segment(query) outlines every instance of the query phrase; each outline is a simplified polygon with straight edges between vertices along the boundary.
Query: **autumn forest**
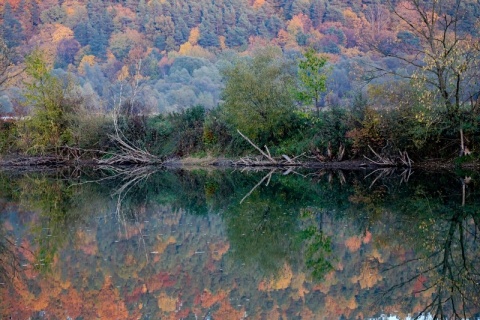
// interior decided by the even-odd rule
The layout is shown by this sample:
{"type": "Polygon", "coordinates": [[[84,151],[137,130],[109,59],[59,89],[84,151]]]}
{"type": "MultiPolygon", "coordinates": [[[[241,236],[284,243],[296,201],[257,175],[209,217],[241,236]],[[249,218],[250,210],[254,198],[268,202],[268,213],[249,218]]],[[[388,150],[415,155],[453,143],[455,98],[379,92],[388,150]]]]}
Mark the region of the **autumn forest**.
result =
{"type": "Polygon", "coordinates": [[[0,0],[0,318],[21,319],[383,319],[477,319],[480,315],[480,195],[478,190],[480,155],[480,0],[0,0]]]}
{"type": "Polygon", "coordinates": [[[242,156],[256,151],[238,131],[258,146],[268,145],[271,154],[305,155],[320,162],[368,157],[384,163],[401,164],[439,159],[471,162],[477,159],[479,107],[479,3],[469,0],[418,1],[234,0],[215,1],[125,0],[110,1],[90,0],[7,0],[1,6],[0,112],[4,115],[1,125],[0,150],[3,155],[49,155],[66,159],[103,159],[118,156],[114,162],[162,161],[173,157],[242,156]],[[122,157],[128,148],[130,157],[122,157]]]}

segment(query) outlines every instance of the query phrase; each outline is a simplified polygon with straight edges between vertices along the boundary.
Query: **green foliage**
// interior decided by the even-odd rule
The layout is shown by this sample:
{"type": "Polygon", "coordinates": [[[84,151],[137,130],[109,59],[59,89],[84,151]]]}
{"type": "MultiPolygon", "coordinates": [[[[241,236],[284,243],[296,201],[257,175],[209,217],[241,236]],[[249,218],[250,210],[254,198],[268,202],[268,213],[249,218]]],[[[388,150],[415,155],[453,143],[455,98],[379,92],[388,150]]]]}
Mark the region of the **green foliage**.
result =
{"type": "Polygon", "coordinates": [[[326,274],[334,269],[331,262],[327,259],[332,255],[332,245],[330,237],[317,230],[313,225],[301,232],[301,238],[308,243],[305,252],[305,264],[307,268],[311,269],[312,277],[316,280],[322,280],[326,274]]]}
{"type": "Polygon", "coordinates": [[[9,154],[13,153],[18,150],[16,146],[18,137],[18,132],[17,125],[13,122],[4,121],[0,121],[0,154],[9,154]]]}
{"type": "Polygon", "coordinates": [[[72,143],[72,132],[70,126],[74,118],[72,118],[75,101],[68,99],[67,95],[71,87],[71,83],[65,83],[60,79],[51,74],[51,69],[46,62],[43,52],[36,50],[26,58],[26,74],[31,77],[31,81],[26,84],[26,88],[25,97],[27,106],[32,107],[32,115],[24,121],[23,125],[20,126],[20,144],[27,152],[36,154],[37,153],[43,154],[47,152],[51,152],[60,153],[59,148],[64,145],[72,143]]]}
{"type": "Polygon", "coordinates": [[[294,82],[294,76],[278,48],[269,47],[257,52],[252,59],[239,61],[224,71],[224,75],[226,84],[223,93],[224,102],[222,106],[226,123],[232,127],[239,130],[253,140],[262,145],[266,143],[277,143],[287,136],[291,127],[289,121],[293,114],[293,96],[290,89],[294,82]]]}
{"type": "Polygon", "coordinates": [[[318,56],[314,49],[309,48],[304,55],[304,59],[299,62],[299,67],[298,74],[300,82],[300,87],[297,92],[298,99],[303,102],[308,104],[312,102],[317,110],[317,114],[319,117],[320,99],[320,94],[326,91],[326,86],[327,76],[325,70],[325,66],[327,62],[327,58],[318,56]]]}
{"type": "Polygon", "coordinates": [[[202,106],[196,106],[177,113],[172,113],[168,115],[159,115],[153,118],[149,118],[145,128],[146,132],[146,146],[152,153],[163,156],[186,156],[204,150],[204,132],[205,110],[202,106]]]}

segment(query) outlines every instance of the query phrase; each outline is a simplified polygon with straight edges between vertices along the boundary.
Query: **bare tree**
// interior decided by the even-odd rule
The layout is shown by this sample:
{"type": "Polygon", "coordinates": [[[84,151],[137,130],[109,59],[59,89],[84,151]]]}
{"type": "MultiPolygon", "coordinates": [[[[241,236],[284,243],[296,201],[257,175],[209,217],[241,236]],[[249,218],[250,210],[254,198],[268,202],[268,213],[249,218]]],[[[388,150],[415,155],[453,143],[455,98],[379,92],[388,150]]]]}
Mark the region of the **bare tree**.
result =
{"type": "Polygon", "coordinates": [[[378,38],[381,33],[387,28],[391,21],[390,12],[387,7],[377,2],[374,2],[366,8],[365,14],[365,18],[366,18],[370,25],[370,31],[373,38],[378,38]]]}
{"type": "Polygon", "coordinates": [[[464,24],[466,12],[464,0],[407,0],[402,2],[390,1],[390,9],[402,28],[407,29],[412,41],[397,40],[393,47],[386,47],[374,42],[373,47],[385,57],[394,57],[402,61],[405,65],[407,72],[403,73],[376,66],[376,71],[382,74],[391,74],[412,80],[425,86],[425,93],[424,102],[430,102],[434,105],[439,106],[438,110],[442,116],[442,121],[446,122],[460,133],[461,155],[465,154],[468,149],[464,146],[463,131],[463,124],[471,120],[475,112],[479,112],[480,102],[480,84],[478,80],[480,76],[480,42],[470,34],[464,24]]]}

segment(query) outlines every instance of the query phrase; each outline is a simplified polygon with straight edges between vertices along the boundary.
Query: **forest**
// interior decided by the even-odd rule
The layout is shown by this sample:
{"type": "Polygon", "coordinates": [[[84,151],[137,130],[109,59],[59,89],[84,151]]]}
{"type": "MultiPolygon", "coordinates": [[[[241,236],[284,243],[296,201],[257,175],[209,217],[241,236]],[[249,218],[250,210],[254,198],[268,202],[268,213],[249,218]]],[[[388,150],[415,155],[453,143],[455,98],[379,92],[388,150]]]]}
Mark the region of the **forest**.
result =
{"type": "Polygon", "coordinates": [[[0,154],[11,163],[26,157],[49,157],[55,161],[80,161],[91,158],[107,164],[164,162],[168,159],[190,157],[240,157],[259,152],[276,163],[275,156],[285,155],[287,159],[299,156],[319,162],[366,158],[376,164],[391,165],[440,161],[458,164],[478,162],[480,106],[480,4],[474,0],[254,0],[188,1],[158,0],[6,0],[0,6],[0,154]]]}

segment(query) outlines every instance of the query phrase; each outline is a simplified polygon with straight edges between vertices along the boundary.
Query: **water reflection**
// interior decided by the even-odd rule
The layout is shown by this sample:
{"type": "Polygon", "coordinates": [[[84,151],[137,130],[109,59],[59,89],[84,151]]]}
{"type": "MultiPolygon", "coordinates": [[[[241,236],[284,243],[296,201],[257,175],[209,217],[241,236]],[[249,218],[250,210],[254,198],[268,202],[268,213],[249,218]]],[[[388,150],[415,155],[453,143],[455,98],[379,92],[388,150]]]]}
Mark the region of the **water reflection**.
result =
{"type": "Polygon", "coordinates": [[[143,168],[133,175],[129,172],[90,169],[86,172],[59,171],[54,173],[0,174],[1,212],[0,216],[1,316],[19,318],[42,316],[48,318],[171,319],[238,319],[242,318],[271,319],[364,318],[390,314],[402,318],[429,314],[437,319],[478,317],[479,305],[480,260],[478,235],[480,221],[479,196],[475,188],[476,174],[458,175],[443,173],[349,172],[343,171],[303,172],[241,172],[201,170],[193,171],[171,170],[157,172],[143,168]]]}

